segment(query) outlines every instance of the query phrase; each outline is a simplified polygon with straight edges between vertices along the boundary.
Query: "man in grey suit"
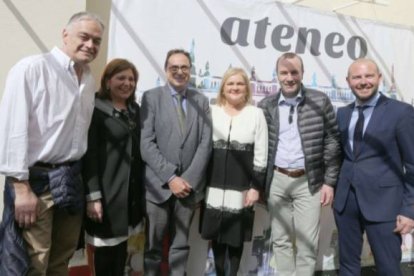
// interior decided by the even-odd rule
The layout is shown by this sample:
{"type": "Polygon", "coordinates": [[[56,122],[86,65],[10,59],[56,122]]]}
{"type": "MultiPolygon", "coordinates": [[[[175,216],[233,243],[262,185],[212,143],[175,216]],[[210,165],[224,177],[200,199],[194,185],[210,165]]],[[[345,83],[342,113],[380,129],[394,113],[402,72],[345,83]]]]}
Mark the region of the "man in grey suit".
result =
{"type": "Polygon", "coordinates": [[[168,231],[170,237],[169,260],[169,267],[170,275],[185,275],[186,265],[189,251],[188,236],[191,222],[196,206],[204,196],[205,174],[211,151],[211,123],[208,99],[194,89],[188,87],[190,77],[191,61],[189,53],[180,49],[173,49],[168,52],[164,67],[167,78],[167,84],[145,92],[142,98],[141,113],[142,126],[141,135],[141,150],[142,158],[146,163],[144,177],[146,192],[148,223],[146,246],[144,258],[145,275],[160,275],[160,267],[162,256],[162,243],[164,236],[168,231]]]}

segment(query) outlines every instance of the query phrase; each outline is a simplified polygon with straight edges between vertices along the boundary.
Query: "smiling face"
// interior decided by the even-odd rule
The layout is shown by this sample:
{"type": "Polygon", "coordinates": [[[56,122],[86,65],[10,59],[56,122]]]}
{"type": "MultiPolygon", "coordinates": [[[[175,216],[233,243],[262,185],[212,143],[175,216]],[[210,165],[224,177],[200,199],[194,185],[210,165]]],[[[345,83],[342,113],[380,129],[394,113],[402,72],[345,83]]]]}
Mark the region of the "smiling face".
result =
{"type": "Polygon", "coordinates": [[[245,105],[247,101],[247,85],[244,79],[241,74],[234,74],[227,79],[223,87],[223,94],[226,104],[230,105],[234,107],[241,107],[245,105]]]}
{"type": "Polygon", "coordinates": [[[62,50],[77,64],[83,65],[88,63],[95,59],[99,51],[102,38],[103,31],[101,25],[97,21],[90,19],[81,19],[83,20],[76,21],[67,26],[63,31],[63,45],[62,50]]]}
{"type": "Polygon", "coordinates": [[[372,61],[368,59],[362,59],[358,60],[351,64],[348,71],[348,75],[346,79],[350,88],[357,99],[361,103],[367,102],[373,97],[375,96],[378,91],[382,76],[381,75],[376,64],[372,61]]]}
{"type": "Polygon", "coordinates": [[[303,77],[303,68],[301,60],[297,56],[292,58],[286,58],[280,59],[277,65],[277,77],[280,84],[283,95],[287,98],[295,97],[301,89],[301,85],[303,77]]]}
{"type": "Polygon", "coordinates": [[[113,102],[119,102],[126,103],[130,97],[135,91],[137,81],[134,76],[132,69],[126,69],[112,76],[107,82],[107,87],[110,92],[110,96],[113,102]]]}
{"type": "Polygon", "coordinates": [[[183,91],[187,86],[189,82],[190,78],[190,71],[191,65],[189,59],[184,54],[180,53],[176,53],[171,55],[168,59],[166,66],[166,70],[167,80],[170,85],[177,91],[183,91]]]}

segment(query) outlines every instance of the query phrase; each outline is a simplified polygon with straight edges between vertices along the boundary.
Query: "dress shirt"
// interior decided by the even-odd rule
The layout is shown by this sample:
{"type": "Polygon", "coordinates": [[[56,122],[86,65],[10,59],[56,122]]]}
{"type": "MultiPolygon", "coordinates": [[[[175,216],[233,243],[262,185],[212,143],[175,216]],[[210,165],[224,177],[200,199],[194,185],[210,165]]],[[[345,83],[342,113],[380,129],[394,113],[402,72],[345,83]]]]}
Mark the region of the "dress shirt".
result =
{"type": "Polygon", "coordinates": [[[363,133],[364,135],[367,126],[371,118],[374,109],[380,96],[380,93],[377,93],[375,96],[366,103],[362,104],[356,101],[354,109],[352,113],[350,122],[348,130],[348,140],[350,144],[352,151],[353,149],[353,140],[355,128],[356,123],[358,119],[358,106],[362,106],[362,105],[366,107],[363,111],[364,117],[364,122],[363,133]]]}
{"type": "Polygon", "coordinates": [[[304,169],[304,156],[301,139],[298,128],[297,122],[298,116],[297,111],[297,107],[302,98],[302,92],[299,92],[297,96],[293,98],[285,98],[281,92],[278,104],[279,112],[279,128],[278,143],[275,161],[275,165],[282,168],[297,169],[304,169]],[[293,121],[289,124],[289,118],[290,108],[293,104],[294,108],[294,112],[292,117],[293,121]]]}
{"type": "Polygon", "coordinates": [[[187,103],[186,94],[186,89],[180,92],[176,91],[168,82],[168,86],[170,90],[173,100],[175,105],[179,104],[176,97],[174,96],[177,94],[181,94],[182,96],[182,107],[186,116],[187,112],[187,108],[186,107],[187,103]]]}
{"type": "Polygon", "coordinates": [[[49,53],[28,57],[17,63],[10,71],[7,79],[4,93],[0,108],[2,115],[0,119],[0,173],[22,180],[28,180],[28,168],[38,161],[56,164],[80,159],[87,149],[87,135],[93,111],[95,84],[88,66],[84,67],[80,83],[74,69],[74,62],[59,48],[55,47],[49,53]]]}

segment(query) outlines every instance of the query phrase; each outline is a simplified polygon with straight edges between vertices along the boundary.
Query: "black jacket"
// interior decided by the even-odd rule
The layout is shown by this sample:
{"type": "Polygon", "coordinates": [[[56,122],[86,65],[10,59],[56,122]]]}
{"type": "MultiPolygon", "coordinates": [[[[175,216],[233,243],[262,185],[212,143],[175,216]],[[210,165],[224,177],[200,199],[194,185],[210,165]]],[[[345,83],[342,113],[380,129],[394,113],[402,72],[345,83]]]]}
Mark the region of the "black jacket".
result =
{"type": "MultiPolygon", "coordinates": [[[[341,153],[338,128],[334,109],[327,95],[319,91],[302,87],[303,98],[298,105],[298,127],[305,159],[305,167],[309,185],[309,189],[311,193],[316,193],[321,187],[324,183],[330,186],[335,186],[339,170],[341,153]]],[[[274,163],[278,144],[279,130],[279,120],[278,101],[280,97],[280,91],[278,93],[267,97],[261,101],[258,105],[263,111],[268,124],[269,139],[268,154],[268,164],[266,180],[266,196],[268,196],[274,169],[274,163]]]]}
{"type": "Polygon", "coordinates": [[[83,160],[83,174],[85,185],[85,192],[87,200],[101,199],[103,207],[103,220],[101,224],[86,218],[85,228],[88,234],[102,238],[110,238],[128,235],[128,225],[135,226],[141,221],[144,214],[144,190],[142,180],[142,162],[139,147],[140,141],[139,106],[135,103],[129,105],[128,109],[129,115],[119,112],[113,108],[112,103],[108,100],[96,99],[94,111],[88,137],[88,149],[83,160]]]}

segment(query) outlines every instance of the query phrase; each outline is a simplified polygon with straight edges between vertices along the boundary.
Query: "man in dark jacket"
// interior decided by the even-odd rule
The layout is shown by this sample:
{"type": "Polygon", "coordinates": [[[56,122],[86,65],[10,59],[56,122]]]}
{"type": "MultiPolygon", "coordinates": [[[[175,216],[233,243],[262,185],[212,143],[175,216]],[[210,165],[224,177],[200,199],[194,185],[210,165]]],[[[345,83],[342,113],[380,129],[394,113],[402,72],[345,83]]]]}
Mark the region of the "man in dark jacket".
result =
{"type": "Polygon", "coordinates": [[[335,193],[334,214],[338,229],[340,270],[338,275],[345,276],[357,276],[361,274],[361,268],[360,264],[363,241],[362,234],[366,233],[375,261],[377,275],[402,275],[400,268],[401,254],[401,235],[410,233],[414,227],[414,108],[408,104],[388,98],[379,92],[378,88],[382,80],[382,76],[376,63],[370,59],[358,59],[351,64],[348,70],[347,80],[348,84],[356,98],[354,102],[338,110],[338,123],[343,151],[343,160],[335,193]]]}
{"type": "Polygon", "coordinates": [[[262,100],[259,105],[263,110],[268,124],[269,134],[269,150],[266,186],[266,196],[271,219],[273,251],[275,255],[278,275],[313,275],[315,267],[319,234],[319,222],[321,205],[326,206],[331,204],[333,199],[333,188],[336,182],[340,161],[340,153],[339,136],[333,107],[328,97],[322,92],[305,88],[302,84],[304,70],[301,58],[293,53],[284,53],[277,61],[276,66],[277,76],[281,87],[279,92],[262,100]]]}

